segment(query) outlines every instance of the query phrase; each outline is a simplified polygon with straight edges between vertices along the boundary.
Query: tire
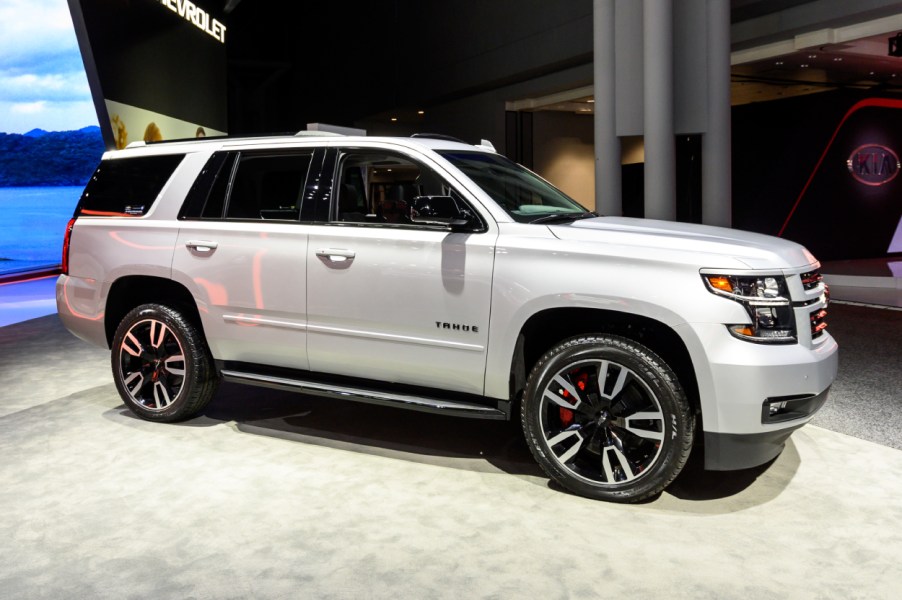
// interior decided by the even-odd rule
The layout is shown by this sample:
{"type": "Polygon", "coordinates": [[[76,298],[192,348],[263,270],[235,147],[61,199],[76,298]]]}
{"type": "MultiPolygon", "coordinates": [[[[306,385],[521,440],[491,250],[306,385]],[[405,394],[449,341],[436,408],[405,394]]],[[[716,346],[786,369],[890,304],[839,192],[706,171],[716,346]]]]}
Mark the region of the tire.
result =
{"type": "Polygon", "coordinates": [[[694,416],[676,375],[663,360],[646,347],[632,340],[612,335],[574,337],[552,348],[536,364],[528,377],[521,410],[521,420],[527,442],[535,459],[552,479],[573,493],[590,498],[618,502],[639,502],[661,493],[681,471],[691,451],[694,431],[694,416]]]}
{"type": "Polygon", "coordinates": [[[189,419],[199,414],[212,398],[218,386],[218,378],[206,342],[196,326],[179,311],[160,304],[145,304],[134,309],[121,320],[113,339],[111,357],[113,376],[117,389],[126,406],[141,419],[159,422],[176,422],[189,419]]]}

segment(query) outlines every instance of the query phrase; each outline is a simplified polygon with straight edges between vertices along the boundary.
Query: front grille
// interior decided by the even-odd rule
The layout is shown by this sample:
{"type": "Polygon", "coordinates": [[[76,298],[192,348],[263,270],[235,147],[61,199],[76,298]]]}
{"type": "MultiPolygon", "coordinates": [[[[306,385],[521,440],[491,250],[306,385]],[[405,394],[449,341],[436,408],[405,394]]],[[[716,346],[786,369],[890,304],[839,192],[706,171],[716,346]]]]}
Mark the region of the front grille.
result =
{"type": "Polygon", "coordinates": [[[811,333],[812,339],[815,339],[822,335],[827,326],[826,317],[828,312],[824,309],[819,309],[819,310],[812,312],[810,316],[811,326],[811,333]]]}
{"type": "Polygon", "coordinates": [[[800,275],[803,288],[807,291],[811,290],[816,288],[821,281],[823,280],[823,276],[817,271],[811,271],[813,272],[804,273],[800,275]]]}

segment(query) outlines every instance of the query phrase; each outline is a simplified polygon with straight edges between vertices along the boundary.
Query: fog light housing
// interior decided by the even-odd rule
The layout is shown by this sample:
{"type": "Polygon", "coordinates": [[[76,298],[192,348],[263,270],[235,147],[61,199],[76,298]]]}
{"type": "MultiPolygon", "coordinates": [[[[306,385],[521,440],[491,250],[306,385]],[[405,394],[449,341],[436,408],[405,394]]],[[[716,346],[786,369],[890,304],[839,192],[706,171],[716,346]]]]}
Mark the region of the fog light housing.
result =
{"type": "Polygon", "coordinates": [[[811,416],[823,406],[828,396],[829,388],[818,394],[804,394],[766,398],[762,405],[761,418],[762,424],[781,423],[811,416]]]}
{"type": "Polygon", "coordinates": [[[771,418],[778,414],[787,407],[787,401],[780,401],[776,402],[768,402],[768,413],[771,418]]]}

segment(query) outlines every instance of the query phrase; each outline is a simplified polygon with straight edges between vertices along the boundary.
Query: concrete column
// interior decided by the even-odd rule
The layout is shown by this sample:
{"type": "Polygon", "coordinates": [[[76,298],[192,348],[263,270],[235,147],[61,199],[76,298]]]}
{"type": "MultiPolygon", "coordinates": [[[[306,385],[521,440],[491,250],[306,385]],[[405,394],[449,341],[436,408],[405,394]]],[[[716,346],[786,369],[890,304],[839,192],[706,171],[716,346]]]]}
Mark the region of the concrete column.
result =
{"type": "Polygon", "coordinates": [[[615,69],[615,0],[593,0],[594,93],[595,199],[596,211],[605,215],[618,216],[622,214],[621,154],[620,141],[616,134],[615,69]]]}
{"type": "Polygon", "coordinates": [[[708,120],[705,134],[702,139],[702,223],[730,227],[732,222],[731,175],[731,145],[730,16],[730,3],[722,0],[708,0],[706,13],[707,25],[707,90],[708,120]]]}
{"type": "Polygon", "coordinates": [[[645,218],[676,220],[675,172],[675,149],[673,112],[674,100],[673,69],[673,0],[643,0],[643,27],[645,166],[644,176],[645,198],[645,218]]]}

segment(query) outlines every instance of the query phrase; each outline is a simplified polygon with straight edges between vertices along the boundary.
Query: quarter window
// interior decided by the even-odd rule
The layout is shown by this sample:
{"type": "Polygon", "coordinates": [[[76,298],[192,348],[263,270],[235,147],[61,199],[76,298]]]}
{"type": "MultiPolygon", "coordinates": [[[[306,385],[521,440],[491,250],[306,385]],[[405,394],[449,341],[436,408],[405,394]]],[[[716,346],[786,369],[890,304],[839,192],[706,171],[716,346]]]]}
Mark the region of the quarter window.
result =
{"type": "Polygon", "coordinates": [[[164,186],[183,159],[183,155],[162,155],[103,160],[95,171],[87,185],[80,200],[76,214],[87,216],[113,216],[136,217],[145,215],[150,209],[164,186]]]}

